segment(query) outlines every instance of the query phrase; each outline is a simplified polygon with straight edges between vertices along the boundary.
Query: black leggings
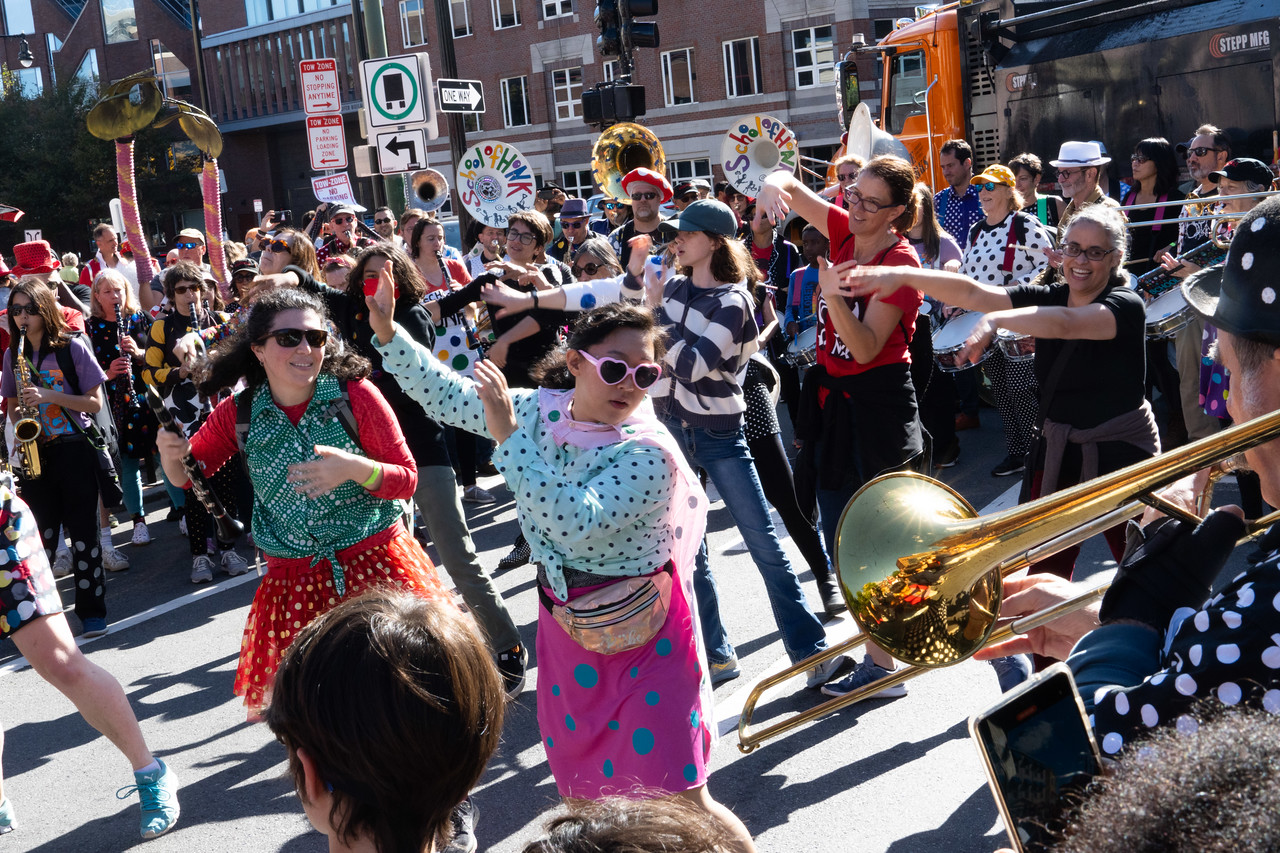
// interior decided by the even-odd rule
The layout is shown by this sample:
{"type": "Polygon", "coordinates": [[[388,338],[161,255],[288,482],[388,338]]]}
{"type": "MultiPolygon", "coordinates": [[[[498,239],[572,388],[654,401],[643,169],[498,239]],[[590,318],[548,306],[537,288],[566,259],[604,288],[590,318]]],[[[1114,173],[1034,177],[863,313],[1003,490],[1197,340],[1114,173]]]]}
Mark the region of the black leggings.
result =
{"type": "Polygon", "coordinates": [[[454,469],[459,481],[463,487],[476,486],[477,468],[478,444],[480,439],[478,435],[452,427],[445,427],[448,448],[454,464],[454,469]]]}
{"type": "Polygon", "coordinates": [[[779,512],[788,533],[800,549],[816,580],[825,581],[829,574],[829,564],[815,524],[802,512],[797,500],[792,471],[784,451],[780,434],[775,433],[747,441],[766,500],[779,512]]]}
{"type": "Polygon", "coordinates": [[[86,439],[77,435],[59,438],[39,446],[42,474],[40,479],[22,481],[21,495],[32,511],[49,561],[54,563],[60,524],[70,539],[74,577],[75,613],[82,621],[88,618],[106,618],[105,589],[97,510],[98,488],[93,472],[98,464],[96,454],[86,439]]]}
{"type": "MultiPolygon", "coordinates": [[[[208,554],[208,538],[216,534],[216,525],[211,515],[193,493],[189,493],[186,502],[186,520],[188,537],[192,555],[197,556],[208,554]]],[[[237,517],[236,482],[233,466],[240,464],[239,457],[233,457],[212,476],[207,478],[214,493],[221,501],[228,514],[232,517],[237,517]]],[[[217,545],[219,551],[229,550],[235,542],[225,542],[219,539],[217,545]]]]}

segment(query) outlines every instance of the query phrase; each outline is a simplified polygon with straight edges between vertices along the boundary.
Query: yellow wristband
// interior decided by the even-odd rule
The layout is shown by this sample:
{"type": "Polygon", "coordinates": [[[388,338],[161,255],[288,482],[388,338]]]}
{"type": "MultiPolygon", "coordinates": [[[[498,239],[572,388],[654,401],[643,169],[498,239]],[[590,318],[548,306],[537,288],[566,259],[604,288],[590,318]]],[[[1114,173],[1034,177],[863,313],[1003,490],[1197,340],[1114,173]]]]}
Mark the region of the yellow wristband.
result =
{"type": "Polygon", "coordinates": [[[369,477],[361,485],[362,487],[369,490],[373,489],[375,484],[382,472],[381,464],[375,460],[373,463],[373,470],[369,477]]]}

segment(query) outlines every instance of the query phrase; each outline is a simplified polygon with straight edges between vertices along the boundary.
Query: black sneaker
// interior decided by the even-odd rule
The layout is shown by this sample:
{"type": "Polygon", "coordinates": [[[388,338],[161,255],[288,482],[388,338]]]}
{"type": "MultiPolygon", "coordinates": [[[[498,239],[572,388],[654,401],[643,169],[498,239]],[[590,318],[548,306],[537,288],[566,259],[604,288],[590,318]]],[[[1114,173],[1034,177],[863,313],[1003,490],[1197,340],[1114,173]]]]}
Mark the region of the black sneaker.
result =
{"type": "Polygon", "coordinates": [[[948,446],[940,451],[934,461],[934,467],[939,469],[952,467],[956,465],[961,449],[959,438],[955,438],[948,446]]]}
{"type": "Polygon", "coordinates": [[[1022,473],[1025,468],[1024,457],[1007,456],[1002,462],[992,469],[991,474],[996,477],[1002,477],[1022,473]]]}
{"type": "Polygon", "coordinates": [[[529,563],[531,556],[531,549],[526,539],[521,537],[510,552],[498,562],[497,571],[505,571],[519,567],[529,563]]]}
{"type": "Polygon", "coordinates": [[[442,853],[476,853],[478,846],[474,831],[476,821],[477,811],[472,799],[469,797],[454,808],[450,816],[452,837],[442,853]]]}
{"type": "Polygon", "coordinates": [[[165,522],[178,522],[184,517],[184,508],[171,506],[165,518],[165,522]]]}
{"type": "Polygon", "coordinates": [[[496,658],[496,664],[503,678],[507,699],[515,699],[523,690],[525,684],[528,659],[527,649],[521,644],[508,651],[500,652],[496,658]]]}
{"type": "Polygon", "coordinates": [[[829,575],[823,580],[818,580],[817,584],[823,604],[825,614],[829,617],[836,617],[847,609],[846,603],[834,576],[829,575]]]}

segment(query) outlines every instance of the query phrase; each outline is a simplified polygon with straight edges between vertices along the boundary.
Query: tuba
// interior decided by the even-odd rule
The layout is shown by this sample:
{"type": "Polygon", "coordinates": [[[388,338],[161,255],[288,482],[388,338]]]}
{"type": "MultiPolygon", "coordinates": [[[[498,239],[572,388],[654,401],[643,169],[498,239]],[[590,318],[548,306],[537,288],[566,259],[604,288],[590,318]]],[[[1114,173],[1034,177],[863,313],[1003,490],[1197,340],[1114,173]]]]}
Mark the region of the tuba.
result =
{"type": "Polygon", "coordinates": [[[857,155],[865,161],[881,155],[895,155],[911,164],[913,160],[910,152],[900,140],[875,125],[869,109],[864,102],[858,105],[849,124],[846,147],[848,153],[857,155]]]}
{"type": "Polygon", "coordinates": [[[620,123],[607,128],[598,138],[593,148],[592,159],[592,177],[605,195],[611,198],[626,201],[628,197],[621,187],[621,178],[635,168],[646,168],[664,174],[666,162],[662,146],[656,135],[645,126],[633,123],[620,123]]]}
{"type": "Polygon", "coordinates": [[[410,190],[412,197],[417,200],[421,209],[427,212],[437,211],[449,197],[449,187],[446,177],[439,171],[432,169],[426,169],[414,172],[409,176],[410,190]]]}
{"type": "Polygon", "coordinates": [[[31,385],[30,369],[25,355],[26,345],[25,333],[20,333],[16,354],[15,373],[15,381],[17,393],[18,417],[14,425],[14,435],[20,457],[20,467],[23,479],[31,480],[38,479],[41,475],[42,471],[37,439],[43,431],[38,407],[24,406],[21,402],[24,390],[31,385]]]}

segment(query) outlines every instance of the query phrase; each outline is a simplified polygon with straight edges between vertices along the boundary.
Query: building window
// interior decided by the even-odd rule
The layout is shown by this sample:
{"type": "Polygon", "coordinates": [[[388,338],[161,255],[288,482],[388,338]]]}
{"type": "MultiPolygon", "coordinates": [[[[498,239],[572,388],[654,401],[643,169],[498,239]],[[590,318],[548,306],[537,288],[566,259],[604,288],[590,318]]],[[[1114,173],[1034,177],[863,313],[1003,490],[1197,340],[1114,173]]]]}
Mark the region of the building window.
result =
{"type": "Polygon", "coordinates": [[[501,86],[504,124],[506,128],[531,125],[527,86],[527,77],[506,78],[501,80],[501,86]]]}
{"type": "Polygon", "coordinates": [[[595,187],[591,170],[566,171],[562,173],[562,184],[568,196],[586,199],[595,193],[595,187]]]}
{"type": "Polygon", "coordinates": [[[3,0],[4,21],[7,27],[6,31],[7,35],[33,34],[37,31],[35,27],[31,0],[3,0]]]}
{"type": "Polygon", "coordinates": [[[678,160],[668,160],[666,164],[668,179],[674,184],[680,181],[701,178],[710,181],[712,174],[710,161],[704,157],[703,159],[678,160]]]}
{"type": "Polygon", "coordinates": [[[582,76],[581,66],[573,68],[556,70],[552,72],[552,76],[556,121],[565,121],[581,118],[582,76]]]}
{"type": "Polygon", "coordinates": [[[481,131],[480,113],[462,113],[464,133],[477,133],[481,131]]]}
{"type": "Polygon", "coordinates": [[[521,24],[516,0],[491,0],[491,4],[495,30],[518,26],[521,24]]]}
{"type": "Polygon", "coordinates": [[[726,88],[726,97],[731,98],[742,97],[761,93],[763,89],[759,53],[759,42],[757,38],[752,38],[726,42],[723,43],[726,88]]]}
{"type": "Polygon", "coordinates": [[[876,42],[881,40],[893,32],[894,26],[894,19],[890,18],[878,19],[873,20],[873,36],[876,42]]]}
{"type": "Polygon", "coordinates": [[[472,35],[468,8],[466,0],[450,0],[450,11],[454,37],[457,38],[472,35]]]}
{"type": "Polygon", "coordinates": [[[399,7],[401,28],[403,39],[403,47],[410,48],[427,44],[424,8],[424,0],[400,0],[399,7]]]}
{"type": "Polygon", "coordinates": [[[103,19],[106,44],[124,43],[137,40],[138,34],[138,29],[133,0],[101,0],[101,8],[103,19]]]}
{"type": "Polygon", "coordinates": [[[12,70],[16,77],[18,91],[21,96],[28,99],[33,99],[39,97],[43,90],[43,80],[41,70],[38,66],[30,69],[19,68],[12,70]]]}
{"type": "Polygon", "coordinates": [[[247,24],[253,26],[280,20],[293,16],[321,10],[340,5],[347,5],[350,0],[245,0],[247,24]]]}
{"type": "Polygon", "coordinates": [[[610,60],[603,63],[604,82],[610,82],[617,79],[619,73],[618,60],[610,60]]]}
{"type": "Polygon", "coordinates": [[[96,86],[100,78],[96,52],[96,49],[91,48],[85,52],[81,62],[75,72],[75,77],[92,86],[96,86]]]}
{"type": "Polygon", "coordinates": [[[568,16],[572,14],[572,0],[543,0],[542,4],[543,10],[543,18],[546,19],[568,16]]]}
{"type": "Polygon", "coordinates": [[[662,53],[662,67],[664,100],[665,106],[673,106],[695,102],[694,95],[693,82],[695,78],[693,60],[693,48],[687,48],[662,53]]]}
{"type": "Polygon", "coordinates": [[[795,84],[797,88],[807,88],[833,84],[835,80],[834,50],[832,26],[822,26],[811,28],[792,30],[792,37],[795,72],[795,84]]]}
{"type": "Polygon", "coordinates": [[[186,66],[158,40],[152,39],[150,43],[154,70],[164,92],[167,97],[188,101],[192,100],[191,76],[186,66]]]}

